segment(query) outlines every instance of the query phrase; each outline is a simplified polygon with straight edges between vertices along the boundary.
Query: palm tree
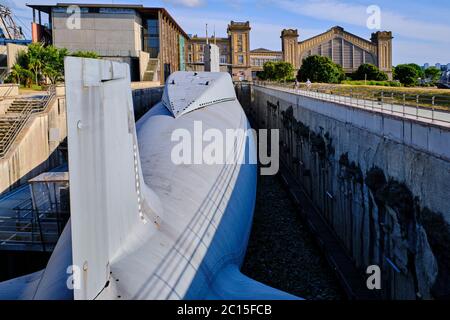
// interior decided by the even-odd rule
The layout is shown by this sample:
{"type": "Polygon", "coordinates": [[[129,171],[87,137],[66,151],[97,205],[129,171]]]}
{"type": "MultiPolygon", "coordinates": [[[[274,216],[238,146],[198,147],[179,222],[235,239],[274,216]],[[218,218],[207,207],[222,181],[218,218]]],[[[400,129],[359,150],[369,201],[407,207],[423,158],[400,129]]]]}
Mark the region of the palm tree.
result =
{"type": "Polygon", "coordinates": [[[35,78],[35,83],[38,84],[38,76],[42,67],[42,60],[38,57],[32,56],[30,57],[29,68],[33,71],[35,78]]]}
{"type": "Polygon", "coordinates": [[[17,84],[20,84],[22,79],[23,71],[24,70],[18,63],[14,64],[12,68],[11,67],[10,75],[15,79],[17,84]]]}
{"type": "Polygon", "coordinates": [[[35,78],[35,83],[38,84],[38,77],[41,72],[43,65],[44,52],[44,48],[41,44],[35,43],[32,44],[28,46],[28,57],[29,59],[28,64],[28,68],[32,70],[34,74],[35,78]]]}

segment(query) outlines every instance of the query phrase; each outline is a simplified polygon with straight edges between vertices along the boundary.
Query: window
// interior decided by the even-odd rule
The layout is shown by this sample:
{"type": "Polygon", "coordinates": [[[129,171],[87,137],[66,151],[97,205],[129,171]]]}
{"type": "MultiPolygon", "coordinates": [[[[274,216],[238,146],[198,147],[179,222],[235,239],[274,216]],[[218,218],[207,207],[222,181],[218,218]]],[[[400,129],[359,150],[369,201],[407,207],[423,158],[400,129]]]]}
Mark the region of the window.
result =
{"type": "Polygon", "coordinates": [[[204,54],[200,54],[199,57],[199,58],[200,61],[198,62],[203,63],[204,61],[204,54]]]}
{"type": "Polygon", "coordinates": [[[225,55],[221,55],[220,58],[220,63],[225,64],[227,63],[227,56],[225,55]]]}
{"type": "Polygon", "coordinates": [[[158,19],[149,19],[145,22],[147,23],[147,27],[144,31],[144,41],[143,45],[144,51],[148,52],[150,54],[150,58],[157,58],[157,57],[159,53],[159,40],[160,42],[159,33],[159,23],[158,19]]]}
{"type": "Polygon", "coordinates": [[[192,55],[190,52],[188,55],[188,63],[192,63],[192,55]]]}
{"type": "Polygon", "coordinates": [[[159,21],[155,19],[149,19],[148,21],[147,19],[148,35],[151,36],[158,36],[159,38],[159,21]]]}
{"type": "Polygon", "coordinates": [[[237,51],[239,52],[243,52],[243,34],[238,34],[237,41],[237,51]]]}
{"type": "Polygon", "coordinates": [[[244,56],[243,55],[239,55],[238,58],[238,64],[244,64],[244,56]]]}

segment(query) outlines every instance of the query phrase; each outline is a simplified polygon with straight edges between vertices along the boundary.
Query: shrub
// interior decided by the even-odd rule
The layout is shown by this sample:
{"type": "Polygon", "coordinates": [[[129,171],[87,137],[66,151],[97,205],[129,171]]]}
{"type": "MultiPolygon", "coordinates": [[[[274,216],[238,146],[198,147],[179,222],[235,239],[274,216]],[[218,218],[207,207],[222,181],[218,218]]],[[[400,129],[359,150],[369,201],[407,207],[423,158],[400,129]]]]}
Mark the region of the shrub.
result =
{"type": "Polygon", "coordinates": [[[307,81],[308,79],[313,82],[335,83],[339,83],[345,79],[345,73],[340,65],[335,64],[332,60],[327,57],[320,56],[316,55],[313,55],[308,57],[303,60],[302,65],[297,75],[297,79],[300,81],[307,81]]]}
{"type": "Polygon", "coordinates": [[[98,58],[98,55],[94,52],[80,51],[70,54],[66,48],[57,48],[51,45],[45,46],[39,43],[33,43],[28,46],[28,51],[19,51],[16,62],[6,80],[12,82],[22,84],[29,86],[33,83],[38,84],[40,83],[42,79],[47,79],[54,84],[61,80],[64,74],[64,58],[68,55],[80,57],[98,58]]]}
{"type": "Polygon", "coordinates": [[[413,86],[418,84],[418,79],[424,76],[423,72],[419,66],[414,64],[403,64],[395,67],[395,71],[394,73],[395,79],[400,81],[400,82],[406,86],[413,86]]]}
{"type": "Polygon", "coordinates": [[[294,69],[291,63],[282,61],[274,62],[270,61],[265,63],[263,67],[263,71],[258,73],[258,77],[262,80],[285,81],[294,77],[294,69]]]}
{"type": "Polygon", "coordinates": [[[375,65],[369,64],[362,64],[362,66],[361,64],[356,72],[355,71],[354,78],[356,80],[369,80],[382,81],[386,81],[389,79],[388,78],[387,74],[379,70],[375,65]]]}
{"type": "Polygon", "coordinates": [[[347,81],[342,81],[342,84],[353,85],[366,85],[377,86],[396,87],[401,87],[402,85],[400,82],[396,81],[364,81],[360,80],[354,81],[349,81],[345,80],[347,81]]]}

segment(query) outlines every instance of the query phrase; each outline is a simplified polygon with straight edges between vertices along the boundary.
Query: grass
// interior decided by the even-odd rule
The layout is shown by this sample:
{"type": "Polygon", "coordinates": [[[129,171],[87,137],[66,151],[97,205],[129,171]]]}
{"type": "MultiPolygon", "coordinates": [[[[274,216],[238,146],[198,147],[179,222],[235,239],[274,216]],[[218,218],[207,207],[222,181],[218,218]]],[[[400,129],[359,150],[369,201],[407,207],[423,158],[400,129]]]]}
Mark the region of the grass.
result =
{"type": "Polygon", "coordinates": [[[42,86],[34,84],[33,83],[30,87],[26,87],[22,85],[20,85],[19,89],[19,93],[22,94],[38,92],[44,91],[47,89],[42,86]]]}
{"type": "MultiPolygon", "coordinates": [[[[446,110],[450,111],[450,90],[446,89],[442,89],[422,87],[390,87],[373,85],[345,84],[312,83],[311,90],[317,90],[320,92],[348,96],[357,97],[361,99],[380,101],[382,100],[387,103],[392,103],[402,105],[414,106],[433,108],[433,96],[434,98],[434,108],[437,110],[446,110]]],[[[293,83],[280,84],[279,85],[293,87],[293,83]]],[[[306,88],[305,83],[300,83],[300,88],[306,88]]]]}
{"type": "Polygon", "coordinates": [[[347,81],[343,81],[342,84],[358,86],[365,85],[374,86],[393,87],[402,87],[402,84],[396,81],[369,81],[359,80],[355,81],[351,80],[345,80],[347,81]]]}
{"type": "MultiPolygon", "coordinates": [[[[433,96],[434,98],[434,108],[441,110],[450,110],[450,90],[445,90],[430,88],[414,88],[396,87],[348,85],[342,84],[344,85],[337,85],[327,90],[330,93],[347,96],[356,96],[362,99],[380,101],[382,100],[387,103],[392,103],[402,105],[416,106],[433,108],[433,96]]],[[[323,85],[322,88],[326,88],[323,85]]]]}

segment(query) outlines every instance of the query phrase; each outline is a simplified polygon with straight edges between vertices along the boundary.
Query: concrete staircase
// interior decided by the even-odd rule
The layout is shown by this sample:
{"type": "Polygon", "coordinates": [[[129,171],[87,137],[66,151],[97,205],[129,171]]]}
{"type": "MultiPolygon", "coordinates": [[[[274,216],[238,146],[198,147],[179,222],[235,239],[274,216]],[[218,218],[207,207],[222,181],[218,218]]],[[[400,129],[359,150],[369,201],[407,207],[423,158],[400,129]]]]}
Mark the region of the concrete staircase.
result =
{"type": "MultiPolygon", "coordinates": [[[[0,118],[0,141],[2,141],[4,137],[5,137],[9,130],[12,126],[14,124],[15,120],[14,118],[4,117],[5,118],[0,118]]],[[[0,146],[1,148],[1,144],[0,146]]]]}
{"type": "Polygon", "coordinates": [[[18,113],[19,114],[24,112],[26,108],[31,107],[35,113],[36,112],[42,111],[45,106],[46,100],[41,97],[22,97],[14,100],[8,108],[6,112],[6,114],[14,114],[18,113]]]}
{"type": "Polygon", "coordinates": [[[49,96],[34,96],[32,97],[21,97],[14,100],[3,115],[0,116],[0,158],[4,156],[12,143],[32,113],[43,111],[45,109],[50,98],[49,96]]]}
{"type": "Polygon", "coordinates": [[[159,59],[149,59],[149,61],[147,65],[146,72],[145,70],[143,81],[157,81],[157,73],[158,69],[159,59]]]}

